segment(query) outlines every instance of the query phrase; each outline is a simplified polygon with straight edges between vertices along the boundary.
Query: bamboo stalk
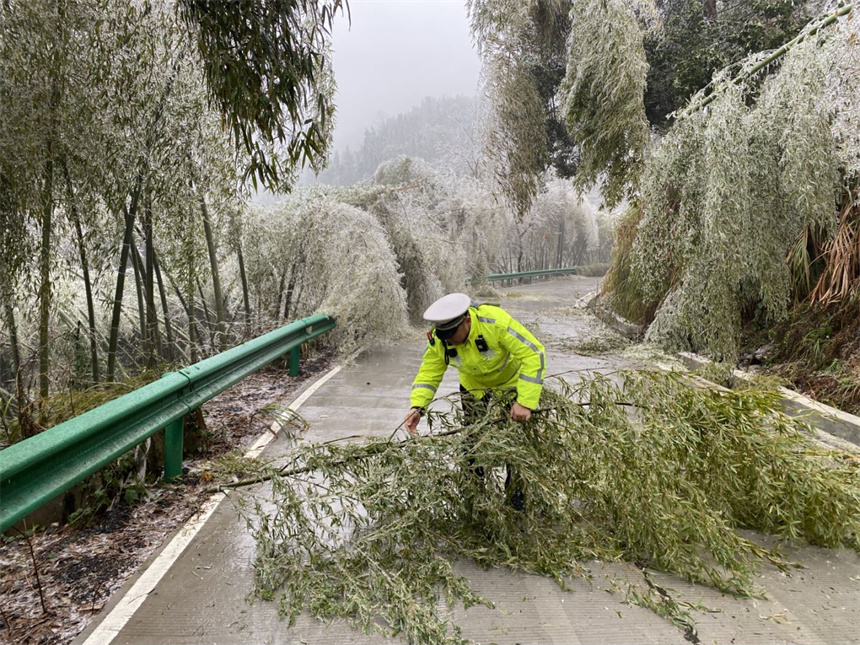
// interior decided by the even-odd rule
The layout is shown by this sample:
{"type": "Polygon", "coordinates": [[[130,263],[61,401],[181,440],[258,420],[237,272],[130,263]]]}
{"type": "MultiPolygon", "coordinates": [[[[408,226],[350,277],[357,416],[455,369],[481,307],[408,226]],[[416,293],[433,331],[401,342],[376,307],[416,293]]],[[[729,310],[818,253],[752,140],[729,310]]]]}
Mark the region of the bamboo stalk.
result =
{"type": "MultiPolygon", "coordinates": [[[[809,29],[788,42],[751,68],[746,72],[732,80],[732,83],[737,83],[751,77],[771,63],[785,55],[792,48],[810,36],[817,34],[820,30],[837,22],[839,18],[848,14],[854,9],[852,2],[841,7],[821,20],[820,24],[812,25],[809,29]]],[[[698,103],[691,105],[678,115],[679,119],[689,116],[708,105],[716,99],[719,92],[715,91],[698,103]]]]}

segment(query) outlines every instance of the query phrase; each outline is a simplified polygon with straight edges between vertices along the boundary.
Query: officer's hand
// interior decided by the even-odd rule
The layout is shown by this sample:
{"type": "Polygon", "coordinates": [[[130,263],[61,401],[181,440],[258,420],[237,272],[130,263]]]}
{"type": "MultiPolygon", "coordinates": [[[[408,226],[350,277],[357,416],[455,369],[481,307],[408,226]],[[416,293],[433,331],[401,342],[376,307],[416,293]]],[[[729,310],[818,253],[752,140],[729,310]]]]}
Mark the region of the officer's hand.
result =
{"type": "Polygon", "coordinates": [[[417,427],[421,417],[420,410],[415,408],[412,408],[407,415],[405,419],[404,424],[408,432],[413,435],[418,435],[417,427]]]}
{"type": "Polygon", "coordinates": [[[533,411],[523,406],[516,401],[510,411],[510,418],[515,421],[521,422],[525,422],[529,420],[533,411]]]}

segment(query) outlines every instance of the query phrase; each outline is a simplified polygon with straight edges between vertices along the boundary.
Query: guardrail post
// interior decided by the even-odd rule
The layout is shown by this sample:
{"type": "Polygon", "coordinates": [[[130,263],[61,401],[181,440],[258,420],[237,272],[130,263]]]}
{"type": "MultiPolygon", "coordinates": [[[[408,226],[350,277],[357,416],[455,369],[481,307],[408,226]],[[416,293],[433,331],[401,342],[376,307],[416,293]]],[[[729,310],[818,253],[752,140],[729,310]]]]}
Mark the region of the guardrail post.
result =
{"type": "Polygon", "coordinates": [[[184,416],[166,426],[165,433],[164,482],[170,482],[182,474],[183,445],[184,435],[184,416]]]}
{"type": "Polygon", "coordinates": [[[299,374],[300,358],[300,350],[299,346],[298,346],[290,350],[289,367],[289,372],[290,376],[296,376],[299,374]]]}

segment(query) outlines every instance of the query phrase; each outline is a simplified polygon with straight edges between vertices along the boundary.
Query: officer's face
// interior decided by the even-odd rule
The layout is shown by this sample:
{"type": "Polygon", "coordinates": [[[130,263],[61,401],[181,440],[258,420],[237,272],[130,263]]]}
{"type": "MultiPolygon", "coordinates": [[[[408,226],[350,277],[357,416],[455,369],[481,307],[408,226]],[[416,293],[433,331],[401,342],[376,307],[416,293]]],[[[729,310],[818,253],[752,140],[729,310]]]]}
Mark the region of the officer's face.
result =
{"type": "Polygon", "coordinates": [[[455,333],[447,341],[449,345],[459,345],[465,342],[469,335],[471,324],[471,316],[467,316],[458,327],[455,333]]]}

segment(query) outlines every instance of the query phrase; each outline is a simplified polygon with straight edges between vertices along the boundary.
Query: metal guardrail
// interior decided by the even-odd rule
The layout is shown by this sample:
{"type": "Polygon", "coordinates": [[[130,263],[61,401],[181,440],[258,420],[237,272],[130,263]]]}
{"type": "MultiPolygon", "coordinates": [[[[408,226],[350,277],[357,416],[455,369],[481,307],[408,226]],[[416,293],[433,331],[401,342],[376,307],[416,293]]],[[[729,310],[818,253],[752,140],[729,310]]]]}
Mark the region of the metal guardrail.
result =
{"type": "Polygon", "coordinates": [[[509,280],[538,277],[547,277],[565,275],[577,275],[580,271],[579,267],[573,267],[569,268],[564,268],[528,271],[515,273],[501,274],[489,274],[487,278],[489,282],[504,280],[509,280]]]}
{"type": "Polygon", "coordinates": [[[213,397],[282,355],[290,351],[290,375],[298,374],[300,344],[334,329],[336,320],[322,313],[290,324],[177,372],[165,374],[161,379],[0,451],[0,532],[93,473],[101,469],[161,429],[165,428],[165,480],[169,481],[182,473],[183,417],[213,397]]]}
{"type": "MultiPolygon", "coordinates": [[[[499,281],[506,281],[511,285],[515,279],[530,279],[536,277],[548,277],[566,275],[577,275],[581,271],[580,267],[565,268],[538,270],[512,273],[488,274],[486,279],[490,282],[499,281]]],[[[470,284],[473,278],[468,276],[465,281],[470,284]]]]}
{"type": "MultiPolygon", "coordinates": [[[[489,282],[501,281],[505,281],[511,286],[515,280],[522,279],[528,279],[529,283],[533,277],[548,277],[566,275],[575,275],[580,273],[580,267],[572,267],[570,268],[565,268],[538,270],[513,273],[495,274],[490,274],[486,277],[489,282]]],[[[471,276],[465,280],[469,284],[472,280],[471,276]]]]}

